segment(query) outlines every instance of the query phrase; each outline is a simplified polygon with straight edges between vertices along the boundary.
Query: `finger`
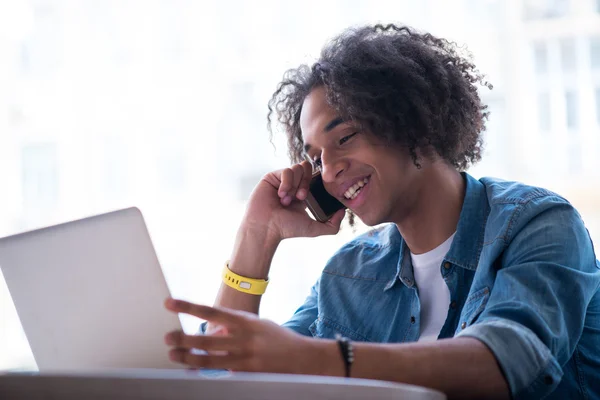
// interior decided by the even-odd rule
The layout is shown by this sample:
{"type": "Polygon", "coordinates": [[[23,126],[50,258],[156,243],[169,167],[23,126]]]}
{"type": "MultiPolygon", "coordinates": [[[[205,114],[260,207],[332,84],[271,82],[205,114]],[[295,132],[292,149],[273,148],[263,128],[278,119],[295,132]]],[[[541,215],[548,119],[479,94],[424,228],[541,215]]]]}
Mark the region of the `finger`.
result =
{"type": "Polygon", "coordinates": [[[340,229],[342,220],[345,216],[345,209],[341,209],[336,212],[330,219],[330,220],[325,223],[315,222],[320,225],[324,230],[323,234],[334,235],[338,233],[340,229]]]}
{"type": "Polygon", "coordinates": [[[165,337],[165,344],[181,349],[190,349],[194,348],[209,351],[220,351],[233,352],[241,348],[240,339],[232,336],[216,336],[194,335],[187,335],[180,331],[175,331],[168,333],[165,337]]]}
{"type": "Polygon", "coordinates": [[[187,314],[195,316],[199,318],[219,325],[223,325],[229,327],[236,327],[240,325],[245,321],[244,317],[232,311],[201,305],[194,304],[186,301],[169,298],[165,302],[165,307],[169,310],[174,312],[187,314]]]}
{"type": "Polygon", "coordinates": [[[305,161],[300,164],[303,169],[303,174],[298,188],[297,195],[296,195],[299,200],[303,200],[307,197],[310,184],[312,177],[312,165],[307,161],[305,161]]]}
{"type": "Polygon", "coordinates": [[[221,369],[239,369],[237,367],[240,363],[242,356],[229,354],[223,355],[201,355],[193,354],[184,349],[173,349],[169,351],[169,357],[172,361],[190,366],[196,368],[221,369]]]}
{"type": "Polygon", "coordinates": [[[278,195],[282,200],[288,197],[288,192],[292,189],[293,181],[293,172],[291,168],[287,168],[281,171],[281,182],[278,191],[278,195]]]}
{"type": "Polygon", "coordinates": [[[346,214],[346,209],[340,209],[334,214],[326,224],[327,225],[331,226],[335,231],[335,232],[339,231],[341,224],[346,214]]]}
{"type": "Polygon", "coordinates": [[[293,198],[296,197],[296,194],[302,179],[303,178],[304,170],[303,166],[300,164],[296,164],[291,167],[291,168],[293,172],[293,178],[292,189],[288,191],[288,195],[293,198]]]}

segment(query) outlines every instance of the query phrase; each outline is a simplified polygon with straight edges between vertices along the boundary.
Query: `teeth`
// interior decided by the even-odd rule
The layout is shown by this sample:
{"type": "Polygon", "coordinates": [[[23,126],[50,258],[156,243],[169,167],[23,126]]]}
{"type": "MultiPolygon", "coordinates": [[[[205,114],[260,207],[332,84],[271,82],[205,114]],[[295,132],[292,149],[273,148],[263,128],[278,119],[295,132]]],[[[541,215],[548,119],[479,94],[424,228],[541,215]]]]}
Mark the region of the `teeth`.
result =
{"type": "Polygon", "coordinates": [[[361,190],[361,188],[365,186],[368,182],[368,178],[363,179],[365,180],[359,181],[347,190],[344,194],[346,198],[351,200],[357,197],[361,190]]]}

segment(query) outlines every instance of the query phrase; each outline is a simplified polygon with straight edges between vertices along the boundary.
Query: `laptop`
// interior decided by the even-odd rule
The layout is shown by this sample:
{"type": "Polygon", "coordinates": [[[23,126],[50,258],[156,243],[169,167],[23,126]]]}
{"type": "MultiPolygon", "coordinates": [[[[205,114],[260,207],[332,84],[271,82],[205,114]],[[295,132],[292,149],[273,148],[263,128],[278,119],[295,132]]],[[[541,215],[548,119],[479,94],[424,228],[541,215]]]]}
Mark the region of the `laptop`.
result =
{"type": "Polygon", "coordinates": [[[141,212],[136,207],[113,212],[28,232],[0,239],[0,267],[40,372],[93,370],[108,368],[183,368],[168,359],[168,349],[163,340],[165,333],[182,328],[178,316],[166,310],[162,304],[170,294],[141,212]]]}

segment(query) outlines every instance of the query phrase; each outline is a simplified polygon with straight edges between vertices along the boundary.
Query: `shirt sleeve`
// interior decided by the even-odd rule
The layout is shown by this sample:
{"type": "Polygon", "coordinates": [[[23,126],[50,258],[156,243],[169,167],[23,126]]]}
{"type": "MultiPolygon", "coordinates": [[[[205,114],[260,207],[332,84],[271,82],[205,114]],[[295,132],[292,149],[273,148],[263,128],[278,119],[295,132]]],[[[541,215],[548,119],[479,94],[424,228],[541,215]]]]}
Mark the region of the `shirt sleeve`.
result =
{"type": "Polygon", "coordinates": [[[204,335],[206,332],[206,330],[208,322],[206,321],[205,321],[200,324],[197,334],[200,335],[204,335]]]}
{"type": "Polygon", "coordinates": [[[307,336],[313,336],[309,329],[309,327],[316,321],[318,314],[318,295],[319,281],[318,281],[312,288],[310,293],[301,307],[297,309],[291,319],[282,325],[283,326],[293,330],[300,334],[307,336]]]}
{"type": "Polygon", "coordinates": [[[509,222],[507,237],[513,237],[502,255],[501,263],[487,305],[474,324],[461,331],[457,336],[471,336],[484,343],[494,354],[507,381],[514,399],[542,398],[552,392],[558,385],[563,375],[562,367],[571,357],[582,333],[587,307],[600,284],[600,270],[595,257],[591,239],[578,213],[565,200],[557,199],[542,204],[528,203],[519,213],[523,222],[509,222]]]}

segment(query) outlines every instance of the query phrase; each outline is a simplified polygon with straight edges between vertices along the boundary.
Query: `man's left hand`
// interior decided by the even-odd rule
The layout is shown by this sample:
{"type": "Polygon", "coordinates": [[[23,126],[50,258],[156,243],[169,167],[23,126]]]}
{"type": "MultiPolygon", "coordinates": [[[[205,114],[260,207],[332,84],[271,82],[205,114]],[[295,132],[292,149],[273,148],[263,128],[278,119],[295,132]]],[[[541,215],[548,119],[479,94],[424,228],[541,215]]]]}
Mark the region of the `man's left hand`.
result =
{"type": "Polygon", "coordinates": [[[271,321],[261,319],[255,314],[234,310],[222,309],[194,304],[179,300],[169,299],[164,303],[167,309],[174,312],[192,315],[218,326],[219,335],[187,335],[180,331],[169,332],[165,337],[165,342],[174,348],[169,353],[171,360],[196,368],[227,369],[238,371],[267,372],[301,374],[319,374],[320,352],[317,344],[317,340],[300,335],[271,321]],[[203,355],[192,353],[192,349],[206,350],[207,354],[203,355]]]}

